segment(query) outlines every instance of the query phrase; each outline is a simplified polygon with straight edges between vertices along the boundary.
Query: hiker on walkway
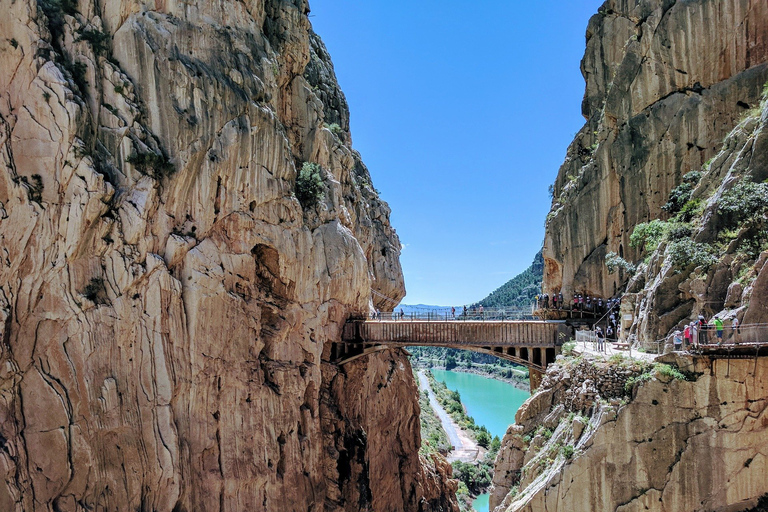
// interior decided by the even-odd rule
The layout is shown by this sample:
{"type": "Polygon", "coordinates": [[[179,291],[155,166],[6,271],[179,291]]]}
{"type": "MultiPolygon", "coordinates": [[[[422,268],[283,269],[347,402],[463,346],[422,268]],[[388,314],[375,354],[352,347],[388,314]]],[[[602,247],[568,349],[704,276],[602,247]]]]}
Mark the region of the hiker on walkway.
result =
{"type": "Polygon", "coordinates": [[[564,301],[563,303],[564,297],[563,299],[563,295],[560,291],[557,296],[558,296],[558,304],[560,309],[562,309],[564,306],[564,301]]]}
{"type": "Polygon", "coordinates": [[[709,340],[708,339],[708,332],[707,323],[705,318],[703,314],[698,315],[699,345],[707,345],[709,340]]]}
{"type": "Polygon", "coordinates": [[[479,309],[480,317],[483,318],[484,318],[484,309],[483,305],[480,305],[479,309]]]}
{"type": "Polygon", "coordinates": [[[693,321],[691,323],[690,321],[691,332],[691,336],[693,343],[694,347],[698,349],[699,347],[699,332],[698,323],[693,321]]]}
{"type": "Polygon", "coordinates": [[[451,313],[452,319],[455,319],[455,307],[451,307],[451,313]]]}
{"type": "Polygon", "coordinates": [[[683,331],[684,343],[683,349],[688,349],[691,347],[692,343],[692,337],[691,328],[692,324],[686,324],[683,331]]]}
{"type": "Polygon", "coordinates": [[[679,329],[674,331],[673,336],[673,343],[674,351],[681,351],[682,349],[682,342],[683,344],[682,334],[680,330],[679,329]]]}
{"type": "Polygon", "coordinates": [[[731,318],[731,325],[734,337],[735,343],[738,343],[737,339],[737,335],[740,335],[740,324],[738,319],[734,314],[731,318]]]}
{"type": "Polygon", "coordinates": [[[718,340],[716,345],[721,346],[723,339],[724,325],[721,319],[715,316],[712,322],[716,331],[716,335],[718,340]]]}
{"type": "Polygon", "coordinates": [[[557,309],[558,299],[557,294],[554,294],[553,292],[552,301],[552,307],[553,309],[557,309]]]}
{"type": "Polygon", "coordinates": [[[613,327],[609,324],[606,330],[606,339],[608,342],[615,341],[617,340],[614,338],[615,334],[613,327]]]}
{"type": "Polygon", "coordinates": [[[401,320],[403,320],[404,316],[405,316],[404,312],[402,308],[400,308],[400,311],[399,315],[401,320]]]}
{"type": "Polygon", "coordinates": [[[597,327],[595,332],[597,339],[597,350],[601,352],[605,351],[604,333],[603,333],[601,328],[597,327]]]}

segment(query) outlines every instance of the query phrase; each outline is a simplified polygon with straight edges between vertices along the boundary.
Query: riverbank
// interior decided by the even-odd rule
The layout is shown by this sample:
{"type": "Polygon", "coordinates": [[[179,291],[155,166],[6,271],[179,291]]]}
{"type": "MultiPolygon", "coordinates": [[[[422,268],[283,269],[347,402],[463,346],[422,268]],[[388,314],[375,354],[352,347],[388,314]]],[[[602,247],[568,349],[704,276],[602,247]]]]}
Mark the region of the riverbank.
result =
{"type": "Polygon", "coordinates": [[[447,369],[444,365],[436,364],[432,364],[412,359],[412,365],[416,370],[431,369],[435,369],[463,373],[469,373],[489,378],[509,384],[518,389],[528,392],[530,391],[530,382],[526,374],[516,374],[511,377],[506,377],[486,368],[489,365],[458,366],[447,369]]]}
{"type": "Polygon", "coordinates": [[[470,463],[479,460],[485,451],[478,444],[470,433],[457,424],[444,408],[440,404],[430,384],[424,369],[418,371],[418,380],[420,389],[427,392],[430,406],[439,419],[452,447],[446,456],[448,462],[460,461],[470,463]]]}

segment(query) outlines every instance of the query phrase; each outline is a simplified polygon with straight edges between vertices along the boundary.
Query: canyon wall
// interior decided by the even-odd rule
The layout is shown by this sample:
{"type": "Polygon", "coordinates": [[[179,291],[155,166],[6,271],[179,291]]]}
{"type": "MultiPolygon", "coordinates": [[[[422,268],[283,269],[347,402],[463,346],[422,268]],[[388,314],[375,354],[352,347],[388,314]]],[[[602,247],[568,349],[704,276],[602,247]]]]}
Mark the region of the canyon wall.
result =
{"type": "Polygon", "coordinates": [[[404,295],[399,240],[389,223],[389,208],[378,196],[360,156],[352,149],[347,106],[323,44],[311,29],[306,0],[180,2],[173,0],[4,0],[0,28],[0,471],[0,511],[14,511],[455,510],[455,482],[448,479],[450,468],[420,459],[417,393],[406,356],[398,351],[369,356],[341,368],[328,361],[330,346],[349,314],[366,314],[372,306],[385,309],[404,295]]]}
{"type": "Polygon", "coordinates": [[[768,79],[768,4],[758,0],[717,1],[713,0],[607,0],[588,24],[585,56],[581,64],[586,86],[582,110],[587,121],[570,145],[554,186],[552,210],[548,215],[544,248],[544,291],[609,296],[618,293],[629,277],[624,269],[609,275],[605,267],[605,255],[612,252],[633,263],[643,257],[641,249],[630,245],[630,235],[639,223],[670,216],[663,208],[672,189],[680,184],[689,171],[702,169],[720,150],[724,137],[760,102],[763,85],[768,79]]]}
{"type": "Polygon", "coordinates": [[[669,355],[659,364],[577,360],[563,360],[549,369],[540,390],[518,411],[516,424],[508,429],[496,461],[491,508],[497,512],[530,511],[683,511],[744,511],[755,506],[768,491],[766,476],[768,461],[768,358],[726,359],[669,355]]]}

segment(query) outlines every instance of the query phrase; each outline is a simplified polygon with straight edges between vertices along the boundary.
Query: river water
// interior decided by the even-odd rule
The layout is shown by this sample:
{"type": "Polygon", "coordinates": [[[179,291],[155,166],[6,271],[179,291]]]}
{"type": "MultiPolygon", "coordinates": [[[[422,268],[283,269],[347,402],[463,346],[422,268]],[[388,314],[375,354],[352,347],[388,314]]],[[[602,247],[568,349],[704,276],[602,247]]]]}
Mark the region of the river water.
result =
{"type": "MultiPolygon", "coordinates": [[[[501,439],[509,426],[514,422],[515,413],[530,394],[507,383],[479,375],[469,373],[432,369],[435,379],[445,383],[449,389],[460,392],[462,402],[466,408],[468,414],[473,417],[477,424],[486,426],[492,436],[497,436],[501,439]]],[[[472,507],[478,512],[488,512],[488,494],[478,496],[472,507]]]]}

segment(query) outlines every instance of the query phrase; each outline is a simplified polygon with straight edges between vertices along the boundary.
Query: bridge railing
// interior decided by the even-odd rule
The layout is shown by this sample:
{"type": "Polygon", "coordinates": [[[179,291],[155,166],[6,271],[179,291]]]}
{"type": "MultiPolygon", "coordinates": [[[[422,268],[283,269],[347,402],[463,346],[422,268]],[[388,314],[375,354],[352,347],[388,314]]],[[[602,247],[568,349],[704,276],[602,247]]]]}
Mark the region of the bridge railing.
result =
{"type": "Polygon", "coordinates": [[[469,309],[465,312],[461,309],[457,308],[455,312],[448,310],[434,310],[403,312],[401,315],[400,311],[373,313],[367,318],[354,318],[358,320],[405,321],[436,321],[440,322],[451,321],[483,321],[528,320],[534,319],[533,310],[532,306],[527,308],[485,308],[482,312],[478,309],[469,309]]]}

